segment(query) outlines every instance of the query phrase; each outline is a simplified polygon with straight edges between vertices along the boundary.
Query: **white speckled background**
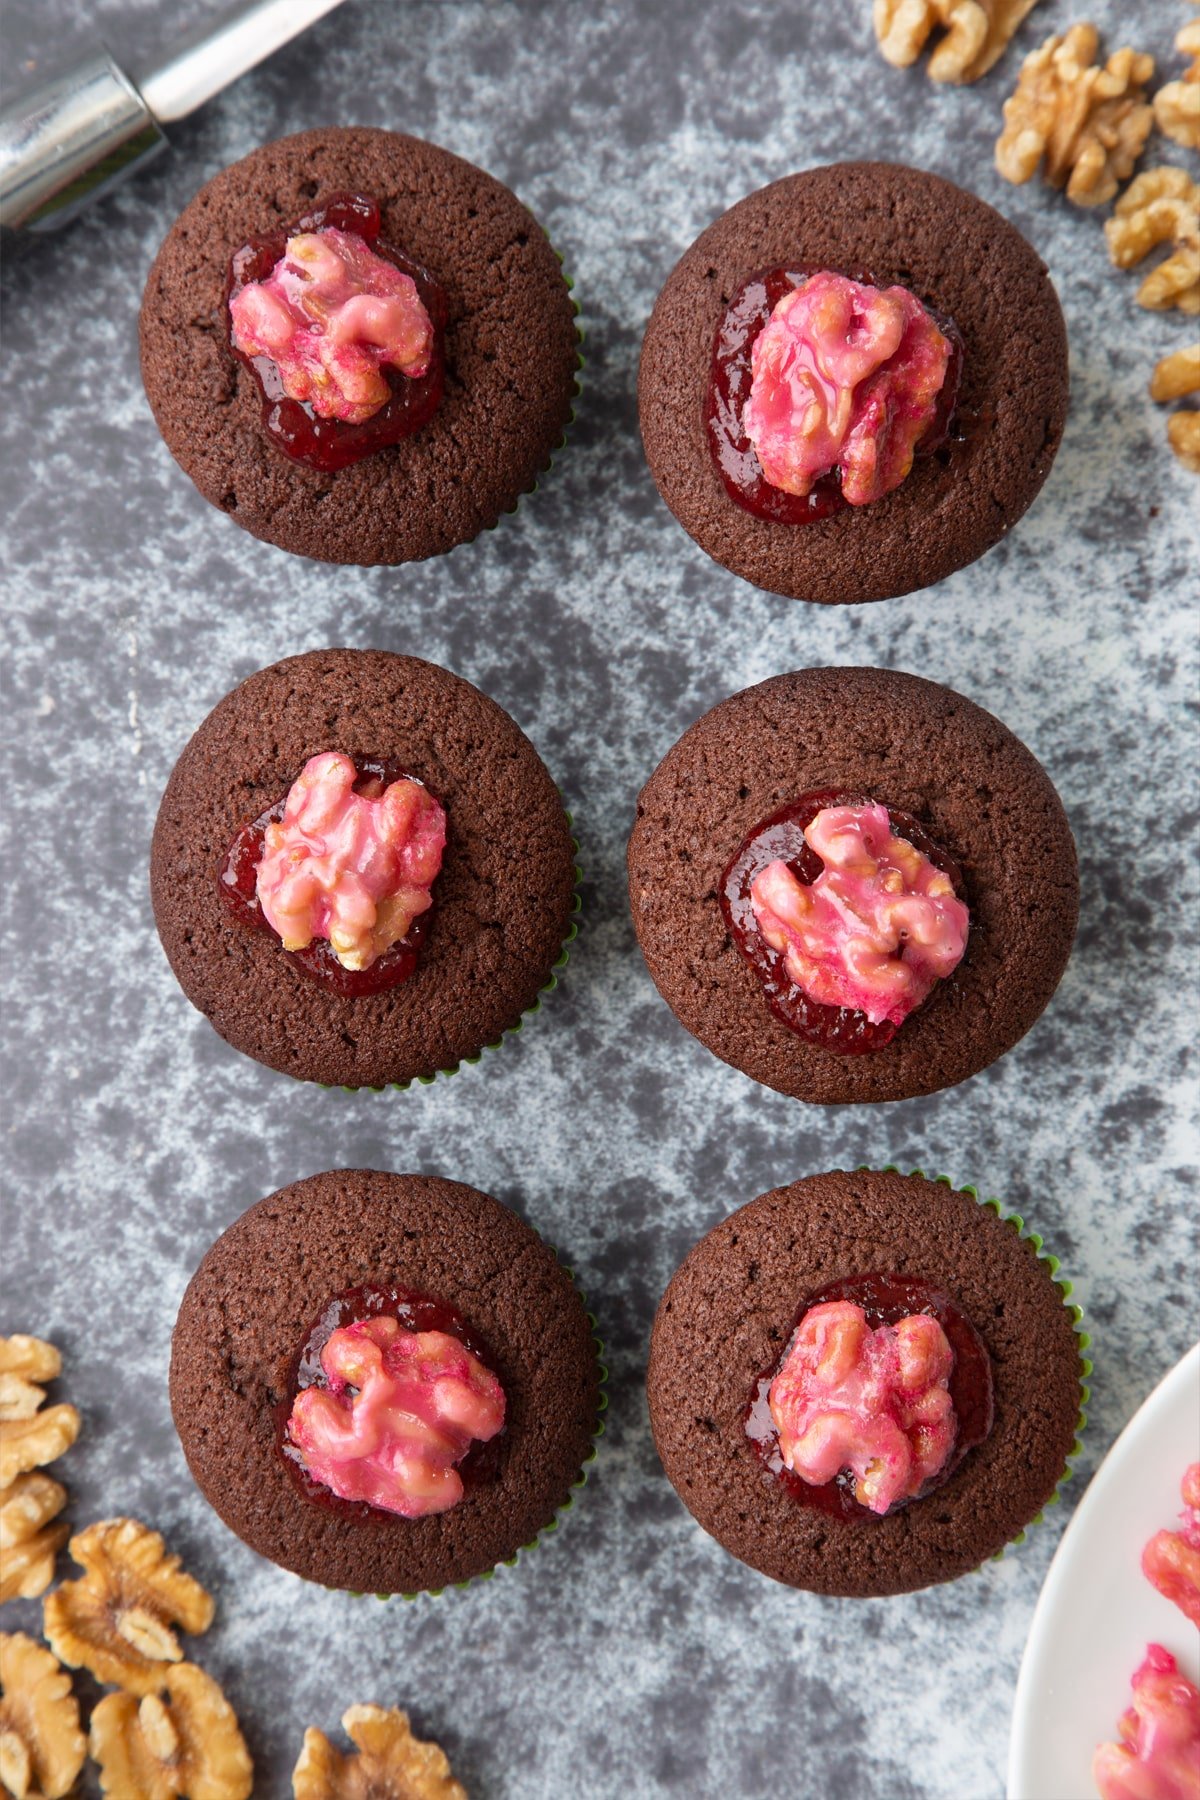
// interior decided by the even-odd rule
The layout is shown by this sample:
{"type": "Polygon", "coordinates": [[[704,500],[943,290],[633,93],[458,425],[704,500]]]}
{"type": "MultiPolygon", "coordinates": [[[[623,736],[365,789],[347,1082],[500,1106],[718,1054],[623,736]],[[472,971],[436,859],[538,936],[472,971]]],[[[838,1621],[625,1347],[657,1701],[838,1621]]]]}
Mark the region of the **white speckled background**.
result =
{"type": "MultiPolygon", "coordinates": [[[[1154,358],[1187,338],[1187,323],[1136,309],[1133,278],[1109,270],[1099,221],[1036,185],[1014,191],[992,172],[991,147],[1018,53],[972,90],[943,90],[876,57],[866,0],[837,8],[759,0],[604,4],[349,0],[342,10],[175,133],[175,153],[67,232],[10,248],[5,267],[4,465],[9,605],[4,1324],[58,1340],[85,1430],[63,1466],[77,1522],[128,1511],[159,1527],[219,1597],[216,1626],[194,1649],[236,1704],[257,1763],[256,1795],[283,1796],[305,1724],[332,1729],[350,1701],[403,1702],[485,1800],[796,1795],[821,1800],[993,1800],[1001,1793],[1015,1673],[1035,1598],[1068,1506],[1001,1563],[939,1592],[873,1603],[827,1601],[783,1590],[738,1565],[694,1526],[658,1470],[641,1387],[647,1333],[660,1290],[693,1240],[736,1203],[807,1171],[887,1159],[976,1179],[1036,1222],[1073,1276],[1099,1342],[1085,1474],[1197,1329],[1184,1273],[1193,1221],[1195,912],[1185,848],[1196,823],[1187,705],[1196,692],[1195,635],[1186,590],[1200,486],[1174,463],[1145,387],[1154,358]],[[881,1110],[797,1107],[719,1064],[675,1025],[643,971],[626,911],[622,854],[638,785],[686,725],[729,691],[784,669],[823,662],[878,662],[942,679],[998,713],[1045,760],[1070,812],[1084,867],[1082,932],[1057,1001],[1017,1051],[958,1091],[881,1110]],[[575,276],[588,336],[586,387],[569,450],[516,518],[442,560],[399,572],[327,569],[261,546],[203,503],[163,449],[141,393],[134,335],[141,282],[167,225],[203,180],[265,138],[324,122],[389,124],[425,135],[488,167],[537,211],[575,276]],[[693,547],[659,501],[639,450],[634,399],[637,346],[657,288],[691,237],[742,194],[793,168],[862,153],[907,159],[964,181],[1021,226],[1050,264],[1070,323],[1075,401],[1066,440],[1043,496],[1006,544],[935,591],[873,607],[825,610],[768,598],[725,574],[693,547]],[[532,734],[574,810],[587,875],[585,925],[564,984],[523,1036],[451,1082],[380,1097],[304,1090],[236,1056],[181,997],[155,939],[146,889],[146,853],[159,793],[187,735],[236,680],[284,654],[330,643],[382,646],[435,658],[483,686],[532,734]],[[170,1423],[165,1384],[171,1325],[185,1282],[213,1235],[274,1186],[339,1163],[444,1172],[511,1202],[563,1249],[594,1304],[613,1364],[608,1432],[584,1496],[546,1548],[488,1585],[388,1607],[310,1588],[256,1558],[221,1527],[191,1484],[170,1423]]],[[[213,8],[197,0],[7,0],[5,86],[100,28],[129,63],[213,8]]],[[[1175,67],[1169,44],[1185,6],[1102,0],[1091,16],[1175,67]]],[[[1019,37],[1022,49],[1073,17],[1064,0],[1045,0],[1019,37]]]]}

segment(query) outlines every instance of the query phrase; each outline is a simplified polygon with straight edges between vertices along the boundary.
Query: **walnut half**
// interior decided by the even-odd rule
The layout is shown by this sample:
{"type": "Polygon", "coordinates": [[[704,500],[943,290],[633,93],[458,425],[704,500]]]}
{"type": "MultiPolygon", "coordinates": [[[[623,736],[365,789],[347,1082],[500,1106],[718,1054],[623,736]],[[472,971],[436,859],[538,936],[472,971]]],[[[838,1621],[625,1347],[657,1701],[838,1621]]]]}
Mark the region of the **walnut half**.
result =
{"type": "Polygon", "coordinates": [[[1173,253],[1149,272],[1141,283],[1136,296],[1139,304],[1156,312],[1176,308],[1190,315],[1200,314],[1200,187],[1183,168],[1166,165],[1141,172],[1117,202],[1104,229],[1111,259],[1118,267],[1129,268],[1140,262],[1152,250],[1165,243],[1174,244],[1173,253]]]}
{"type": "Polygon", "coordinates": [[[943,32],[930,57],[927,71],[934,81],[961,84],[974,82],[987,72],[1001,56],[1019,25],[1031,10],[1037,0],[874,0],[873,19],[878,46],[885,59],[895,67],[907,67],[916,61],[933,31],[943,32]]]}
{"type": "MultiPolygon", "coordinates": [[[[1189,345],[1162,358],[1156,366],[1150,382],[1150,395],[1158,403],[1168,403],[1200,392],[1200,345],[1189,345]]],[[[1175,455],[1192,473],[1200,473],[1200,409],[1184,408],[1173,413],[1167,422],[1168,440],[1175,455]]]]}
{"type": "Polygon", "coordinates": [[[253,1786],[253,1766],[234,1713],[218,1684],[197,1666],[181,1662],[165,1670],[165,1696],[146,1694],[139,1701],[132,1693],[109,1694],[92,1713],[90,1750],[99,1767],[103,1793],[125,1800],[248,1800],[253,1786]]]}
{"type": "Polygon", "coordinates": [[[344,1755],[336,1750],[322,1731],[309,1727],[292,1778],[294,1800],[467,1800],[466,1790],[451,1774],[449,1762],[439,1745],[416,1739],[404,1711],[367,1704],[352,1705],[342,1716],[342,1726],[359,1753],[344,1755]]]}
{"type": "Polygon", "coordinates": [[[1165,84],[1155,95],[1153,101],[1155,120],[1160,130],[1169,138],[1187,148],[1200,149],[1200,15],[1182,28],[1175,38],[1175,48],[1193,60],[1182,78],[1165,84]]]}
{"type": "Polygon", "coordinates": [[[61,1371],[61,1355],[53,1344],[23,1333],[0,1338],[0,1490],[9,1489],[19,1476],[57,1460],[76,1439],[81,1423],[75,1407],[63,1403],[43,1409],[44,1383],[56,1378],[61,1371]]]}
{"type": "Polygon", "coordinates": [[[1153,111],[1144,91],[1154,72],[1153,57],[1125,48],[1114,52],[1103,65],[1097,63],[1099,36],[1092,24],[1077,24],[1062,36],[1053,36],[1025,58],[1017,86],[1004,107],[1005,127],[996,145],[995,162],[1000,175],[1016,185],[1028,180],[1041,163],[1045,179],[1078,205],[1098,205],[1110,200],[1132,171],[1152,126],[1153,111]]]}
{"type": "Polygon", "coordinates": [[[71,1680],[51,1653],[25,1634],[0,1634],[0,1783],[17,1800],[43,1796],[45,1800],[59,1800],[70,1791],[83,1767],[87,1743],[80,1727],[79,1706],[71,1690],[71,1680]]]}
{"type": "Polygon", "coordinates": [[[32,1598],[43,1593],[53,1579],[56,1555],[70,1532],[66,1522],[53,1523],[67,1502],[66,1490],[56,1481],[41,1472],[25,1472],[0,1493],[0,1605],[14,1598],[32,1598]]]}
{"type": "Polygon", "coordinates": [[[214,1603],[204,1588],[181,1569],[179,1556],[167,1554],[162,1537],[130,1518],[98,1522],[70,1539],[70,1555],[87,1571],[81,1579],[61,1584],[44,1602],[44,1633],[62,1661],[73,1667],[85,1667],[100,1680],[141,1696],[155,1692],[167,1685],[170,1665],[181,1663],[182,1652],[173,1626],[191,1633],[204,1632],[212,1622],[214,1603]]]}

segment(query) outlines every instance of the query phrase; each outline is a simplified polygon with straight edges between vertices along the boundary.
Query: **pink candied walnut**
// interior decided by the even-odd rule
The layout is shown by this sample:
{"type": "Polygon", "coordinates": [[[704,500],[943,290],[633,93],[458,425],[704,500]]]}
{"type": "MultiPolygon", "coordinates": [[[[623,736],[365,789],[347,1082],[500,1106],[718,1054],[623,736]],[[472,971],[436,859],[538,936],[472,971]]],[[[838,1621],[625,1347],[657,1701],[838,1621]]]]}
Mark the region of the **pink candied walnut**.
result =
{"type": "Polygon", "coordinates": [[[356,425],[367,421],[387,403],[392,392],[381,368],[386,364],[415,379],[427,374],[433,345],[433,325],[412,278],[373,252],[359,235],[330,226],[288,237],[284,254],[265,280],[247,284],[229,301],[234,347],[245,356],[264,356],[275,364],[286,395],[308,405],[319,417],[356,425]]]}
{"type": "Polygon", "coordinates": [[[263,853],[256,872],[256,894],[264,917],[290,951],[305,949],[314,938],[326,938],[342,966],[354,970],[368,969],[384,951],[407,935],[414,919],[432,905],[431,887],[440,870],[446,838],[446,816],[440,804],[418,781],[402,780],[390,783],[379,797],[356,793],[357,769],[349,756],[330,751],[311,758],[287,794],[282,820],[265,827],[263,853]]]}
{"type": "Polygon", "coordinates": [[[783,296],[753,344],[751,390],[743,411],[743,429],[755,449],[768,483],[786,492],[807,497],[818,479],[840,467],[842,496],[851,505],[867,504],[899,486],[909,473],[917,446],[934,423],[952,352],[951,343],[916,297],[900,285],[882,290],[822,271],[783,296]]]}
{"type": "Polygon", "coordinates": [[[968,907],[955,896],[950,878],[904,838],[894,836],[884,805],[824,807],[803,830],[806,842],[824,861],[823,871],[811,885],[800,882],[782,858],[767,865],[751,883],[751,903],[758,927],[767,943],[783,955],[788,976],[813,1002],[860,1011],[875,1025],[887,1020],[897,1025],[927,998],[937,980],[950,975],[965,953],[969,924],[968,907]]]}
{"type": "Polygon", "coordinates": [[[1148,1645],[1145,1661],[1132,1677],[1133,1703],[1119,1721],[1120,1743],[1105,1743],[1096,1750],[1091,1773],[1101,1800],[1196,1800],[1200,1793],[1200,1691],[1178,1671],[1174,1656],[1160,1645],[1148,1645]]]}
{"type": "Polygon", "coordinates": [[[810,1485],[824,1486],[846,1468],[854,1475],[857,1501],[879,1515],[918,1493],[946,1464],[957,1438],[957,1421],[948,1387],[955,1356],[938,1320],[920,1313],[901,1318],[894,1326],[868,1327],[864,1309],[848,1301],[831,1301],[812,1306],[799,1323],[783,1363],[768,1392],[768,1403],[784,1465],[810,1485]]]}
{"type": "Polygon", "coordinates": [[[335,1330],[320,1352],[328,1387],[310,1386],[296,1394],[286,1432],[309,1476],[346,1501],[360,1501],[410,1519],[444,1511],[458,1503],[465,1489],[455,1466],[475,1441],[488,1442],[501,1430],[505,1417],[505,1396],[498,1380],[459,1339],[441,1331],[407,1332],[396,1319],[382,1315],[335,1330]]]}
{"type": "Polygon", "coordinates": [[[1142,1556],[1142,1571],[1160,1593],[1179,1607],[1192,1624],[1200,1626],[1200,1463],[1189,1465],[1181,1484],[1181,1496],[1185,1505],[1180,1515],[1183,1525],[1179,1532],[1160,1531],[1147,1543],[1142,1556]]]}

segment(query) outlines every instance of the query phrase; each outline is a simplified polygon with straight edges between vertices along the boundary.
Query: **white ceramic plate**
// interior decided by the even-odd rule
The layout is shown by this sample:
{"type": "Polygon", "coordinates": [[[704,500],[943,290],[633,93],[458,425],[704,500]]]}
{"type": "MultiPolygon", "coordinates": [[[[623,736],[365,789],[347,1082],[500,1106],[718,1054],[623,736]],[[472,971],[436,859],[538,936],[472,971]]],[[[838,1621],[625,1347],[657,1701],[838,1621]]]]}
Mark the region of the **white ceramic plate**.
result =
{"type": "Polygon", "coordinates": [[[1186,1466],[1200,1458],[1200,1349],[1198,1345],[1177,1364],[1147,1399],[1111,1449],[1089,1487],[1060,1544],[1042,1589],[1022,1662],[1016,1695],[1007,1784],[1007,1800],[1090,1800],[1095,1793],[1089,1770],[1096,1745],[1115,1736],[1118,1719],[1130,1702],[1130,1680],[1151,1641],[1165,1645],[1191,1680],[1200,1680],[1200,1644],[1195,1631],[1178,1608],[1158,1594],[1139,1569],[1143,1547],[1156,1530],[1175,1527],[1181,1504],[1178,1487],[1186,1466]]]}

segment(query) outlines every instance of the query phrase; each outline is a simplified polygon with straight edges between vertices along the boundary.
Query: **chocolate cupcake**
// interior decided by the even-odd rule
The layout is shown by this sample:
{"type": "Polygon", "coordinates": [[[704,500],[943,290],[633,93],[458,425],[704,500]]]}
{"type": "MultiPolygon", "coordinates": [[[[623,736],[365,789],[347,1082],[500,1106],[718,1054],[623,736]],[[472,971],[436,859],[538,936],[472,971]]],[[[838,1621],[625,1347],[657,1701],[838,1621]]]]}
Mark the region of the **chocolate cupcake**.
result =
{"type": "Polygon", "coordinates": [[[827,668],[785,674],[729,697],[691,726],[642,789],[628,851],[630,899],[637,936],[654,982],[680,1021],[716,1055],[771,1088],[817,1104],[894,1100],[947,1088],[986,1067],[1023,1037],[1052,997],[1068,960],[1078,914],[1078,862],[1064,810],[1040,763],[998,720],[947,687],[889,669],[827,668]]]}
{"type": "Polygon", "coordinates": [[[1054,1260],[994,1203],[916,1174],[862,1171],[815,1175],[761,1196],[733,1213],[695,1246],[668,1285],[653,1327],[647,1385],[653,1434],[667,1475],[693,1516],[733,1555],[776,1580],[817,1592],[854,1597],[900,1593],[947,1581],[974,1569],[1019,1536],[1056,1494],[1084,1421],[1086,1343],[1054,1260]]]}
{"type": "Polygon", "coordinates": [[[358,1592],[411,1593],[481,1576],[529,1545],[569,1501],[592,1454],[602,1403],[596,1341],[581,1298],[551,1249],[507,1207],[468,1186],[434,1177],[342,1169],[301,1180],[251,1207],[209,1249],[184,1294],[173,1337],[169,1386],[174,1419],[193,1477],[222,1520],[253,1549],[305,1579],[358,1592]]]}
{"type": "Polygon", "coordinates": [[[421,140],[384,130],[333,127],[298,134],[264,146],[210,180],[174,223],[149,273],[140,317],[142,371],[148,399],[170,451],[206,498],[252,534],[291,552],[339,564],[397,564],[445,552],[498,522],[548,465],[570,419],[579,361],[575,304],[544,230],[506,187],[465,161],[421,140]]]}
{"type": "Polygon", "coordinates": [[[336,649],[293,657],[249,677],[216,707],[183,750],[161,801],[151,852],[151,887],[156,923],[171,966],[190,1000],[234,1047],[283,1073],[331,1085],[374,1086],[431,1078],[499,1041],[554,981],[576,927],[574,845],[559,793],[531,743],[503,710],[464,680],[428,662],[383,652],[336,649]]]}
{"type": "Polygon", "coordinates": [[[878,600],[928,586],[981,556],[1017,522],[1041,489],[1063,433],[1068,392],[1066,327],[1047,271],[1029,244],[992,208],[943,179],[901,165],[847,162],[787,177],[743,199],[708,228],[682,257],[660,293],[645,335],[639,378],[641,428],[647,459],[662,497],[689,534],[716,561],[771,593],[828,604],[878,600]]]}

